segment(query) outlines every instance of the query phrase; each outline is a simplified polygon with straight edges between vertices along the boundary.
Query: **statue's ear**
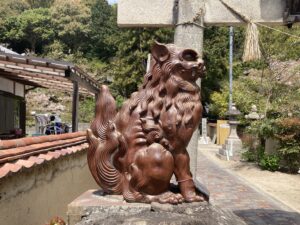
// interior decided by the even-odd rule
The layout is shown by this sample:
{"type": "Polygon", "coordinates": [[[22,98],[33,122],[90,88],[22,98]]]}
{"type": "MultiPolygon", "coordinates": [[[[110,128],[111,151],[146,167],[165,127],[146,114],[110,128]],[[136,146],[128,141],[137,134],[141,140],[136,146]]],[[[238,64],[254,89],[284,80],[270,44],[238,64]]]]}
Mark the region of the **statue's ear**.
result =
{"type": "Polygon", "coordinates": [[[169,51],[166,45],[160,43],[155,41],[154,45],[152,47],[151,52],[152,56],[157,60],[155,61],[163,62],[167,60],[170,56],[170,55],[169,51]]]}

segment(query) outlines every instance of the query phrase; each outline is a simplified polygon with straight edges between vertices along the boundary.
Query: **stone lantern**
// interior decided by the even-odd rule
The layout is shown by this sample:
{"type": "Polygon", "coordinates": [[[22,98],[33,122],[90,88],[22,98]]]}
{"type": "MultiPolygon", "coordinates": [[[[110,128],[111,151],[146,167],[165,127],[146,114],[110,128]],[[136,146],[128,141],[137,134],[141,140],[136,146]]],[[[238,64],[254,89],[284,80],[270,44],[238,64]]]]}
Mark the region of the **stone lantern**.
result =
{"type": "Polygon", "coordinates": [[[238,135],[237,134],[237,127],[239,123],[237,119],[237,117],[242,114],[241,113],[236,107],[234,103],[233,103],[231,108],[227,113],[229,116],[230,133],[225,143],[219,151],[219,152],[218,156],[222,159],[231,160],[239,160],[242,150],[242,142],[238,135]]]}
{"type": "MultiPolygon", "coordinates": [[[[264,118],[264,115],[260,115],[256,112],[258,111],[256,105],[252,105],[251,108],[251,110],[249,114],[244,116],[246,117],[245,118],[252,121],[256,121],[264,118]]],[[[255,135],[253,135],[252,138],[253,140],[251,146],[252,144],[252,148],[256,151],[257,149],[260,145],[261,144],[259,138],[257,134],[255,135]]],[[[265,142],[269,142],[271,140],[268,140],[265,142]]]]}
{"type": "Polygon", "coordinates": [[[264,116],[263,115],[259,115],[257,112],[257,108],[256,105],[252,105],[251,108],[251,112],[247,115],[245,117],[246,119],[255,120],[263,119],[264,116]]]}

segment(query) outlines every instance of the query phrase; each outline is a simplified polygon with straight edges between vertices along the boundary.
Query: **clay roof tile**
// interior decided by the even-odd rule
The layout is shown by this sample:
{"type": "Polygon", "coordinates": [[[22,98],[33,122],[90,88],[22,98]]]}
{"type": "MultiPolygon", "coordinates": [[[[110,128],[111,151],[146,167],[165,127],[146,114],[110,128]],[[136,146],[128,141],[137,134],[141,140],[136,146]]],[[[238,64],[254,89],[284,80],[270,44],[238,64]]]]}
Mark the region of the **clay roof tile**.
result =
{"type": "Polygon", "coordinates": [[[52,156],[56,159],[60,157],[61,155],[62,154],[58,151],[54,151],[56,152],[48,152],[47,155],[51,155],[52,156]]]}
{"type": "Polygon", "coordinates": [[[4,168],[6,168],[13,172],[17,172],[23,167],[21,165],[10,163],[6,163],[4,166],[4,168]]]}
{"type": "Polygon", "coordinates": [[[45,154],[41,154],[37,157],[43,159],[44,159],[48,161],[49,161],[55,157],[53,155],[45,154]]]}
{"type": "Polygon", "coordinates": [[[9,169],[10,168],[5,168],[3,165],[0,169],[0,178],[5,177],[7,175],[11,172],[9,169]]]}
{"type": "MultiPolygon", "coordinates": [[[[67,147],[53,151],[49,151],[35,156],[30,156],[25,157],[25,155],[21,158],[16,161],[6,162],[2,167],[0,163],[0,179],[3,177],[7,176],[8,174],[13,173],[20,171],[23,167],[28,168],[29,168],[35,165],[41,164],[46,161],[49,161],[53,159],[56,159],[62,156],[71,154],[85,149],[89,147],[88,143],[83,143],[78,145],[67,147]]],[[[47,143],[39,143],[38,145],[47,147],[47,143]]],[[[24,150],[21,151],[23,151],[28,148],[32,148],[32,146],[28,145],[30,146],[23,146],[24,150]]],[[[16,145],[21,143],[16,143],[10,142],[11,145],[14,144],[16,145]]],[[[2,150],[2,154],[5,151],[9,151],[9,149],[5,150],[2,150]]],[[[15,149],[18,151],[22,149],[22,148],[18,149],[15,149]]]]}
{"type": "Polygon", "coordinates": [[[45,160],[46,159],[35,157],[37,156],[32,156],[30,157],[26,160],[34,162],[36,164],[40,164],[44,162],[45,160]]]}
{"type": "Polygon", "coordinates": [[[25,160],[21,159],[16,162],[14,163],[19,165],[21,166],[25,166],[23,167],[29,168],[35,165],[35,162],[29,160],[25,160]]]}

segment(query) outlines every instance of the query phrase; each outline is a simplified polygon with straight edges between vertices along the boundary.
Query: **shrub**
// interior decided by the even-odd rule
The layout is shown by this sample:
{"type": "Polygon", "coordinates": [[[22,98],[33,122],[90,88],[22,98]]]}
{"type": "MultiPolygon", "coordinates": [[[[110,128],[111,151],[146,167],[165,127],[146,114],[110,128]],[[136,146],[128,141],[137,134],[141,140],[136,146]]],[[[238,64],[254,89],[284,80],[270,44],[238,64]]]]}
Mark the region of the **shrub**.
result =
{"type": "Polygon", "coordinates": [[[261,158],[259,162],[259,165],[262,169],[266,170],[273,171],[273,172],[278,170],[280,167],[279,165],[280,161],[280,157],[276,155],[266,155],[264,154],[261,158]]]}
{"type": "Polygon", "coordinates": [[[244,161],[253,162],[258,162],[258,164],[263,157],[264,159],[265,153],[265,149],[261,146],[255,147],[257,148],[252,148],[248,146],[248,151],[244,152],[242,155],[242,159],[246,160],[244,161]]]}
{"type": "Polygon", "coordinates": [[[284,118],[277,120],[276,124],[278,131],[277,133],[276,131],[275,137],[279,140],[279,144],[280,146],[278,150],[280,155],[281,155],[285,162],[285,165],[291,173],[296,173],[298,170],[300,166],[300,118],[296,117],[293,117],[289,118],[284,118]]]}
{"type": "Polygon", "coordinates": [[[242,159],[249,162],[255,162],[257,158],[256,154],[257,153],[251,150],[249,150],[247,151],[242,153],[242,159]]]}

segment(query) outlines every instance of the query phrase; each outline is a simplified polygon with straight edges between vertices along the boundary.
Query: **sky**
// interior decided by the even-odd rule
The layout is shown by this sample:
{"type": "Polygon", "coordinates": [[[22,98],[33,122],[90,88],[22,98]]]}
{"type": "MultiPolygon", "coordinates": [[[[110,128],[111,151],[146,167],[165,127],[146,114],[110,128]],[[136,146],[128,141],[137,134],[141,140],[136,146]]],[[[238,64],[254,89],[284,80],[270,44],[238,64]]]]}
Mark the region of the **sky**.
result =
{"type": "Polygon", "coordinates": [[[110,3],[108,4],[113,4],[118,2],[118,0],[106,0],[110,3]]]}

